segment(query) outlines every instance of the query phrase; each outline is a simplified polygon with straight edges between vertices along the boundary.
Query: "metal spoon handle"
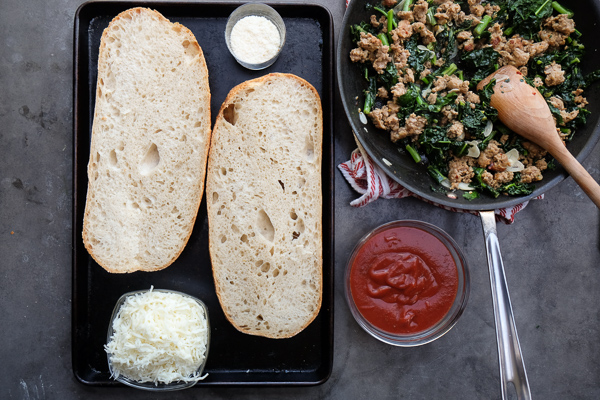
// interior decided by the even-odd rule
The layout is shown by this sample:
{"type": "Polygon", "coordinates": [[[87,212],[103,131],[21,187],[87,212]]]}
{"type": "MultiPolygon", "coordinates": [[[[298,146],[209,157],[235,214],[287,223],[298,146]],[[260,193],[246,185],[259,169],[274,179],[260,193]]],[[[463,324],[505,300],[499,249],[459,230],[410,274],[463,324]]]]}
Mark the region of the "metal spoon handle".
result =
{"type": "Polygon", "coordinates": [[[502,399],[508,398],[507,392],[508,382],[512,382],[515,388],[518,399],[531,399],[530,389],[522,356],[508,291],[496,228],[495,215],[493,211],[480,212],[485,238],[494,311],[501,381],[502,399]]]}

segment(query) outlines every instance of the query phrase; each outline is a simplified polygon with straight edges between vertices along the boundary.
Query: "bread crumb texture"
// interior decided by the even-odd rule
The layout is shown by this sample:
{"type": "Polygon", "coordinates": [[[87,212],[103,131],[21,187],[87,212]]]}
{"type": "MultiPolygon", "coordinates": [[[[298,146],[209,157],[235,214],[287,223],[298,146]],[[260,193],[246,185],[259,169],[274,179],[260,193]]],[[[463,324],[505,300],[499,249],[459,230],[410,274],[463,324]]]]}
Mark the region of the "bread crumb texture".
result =
{"type": "Polygon", "coordinates": [[[210,96],[206,64],[201,50],[192,33],[185,27],[170,22],[157,12],[142,8],[135,8],[119,14],[104,31],[100,48],[96,100],[88,168],[88,190],[83,234],[85,246],[97,262],[110,272],[152,271],[164,268],[172,263],[182,251],[191,233],[201,199],[210,132],[210,96]]]}
{"type": "Polygon", "coordinates": [[[214,129],[207,178],[207,199],[211,257],[217,292],[226,316],[241,332],[275,338],[291,337],[304,329],[316,316],[320,308],[322,295],[322,196],[321,191],[322,113],[319,95],[309,83],[295,76],[284,74],[271,74],[234,88],[223,105],[214,129]]]}

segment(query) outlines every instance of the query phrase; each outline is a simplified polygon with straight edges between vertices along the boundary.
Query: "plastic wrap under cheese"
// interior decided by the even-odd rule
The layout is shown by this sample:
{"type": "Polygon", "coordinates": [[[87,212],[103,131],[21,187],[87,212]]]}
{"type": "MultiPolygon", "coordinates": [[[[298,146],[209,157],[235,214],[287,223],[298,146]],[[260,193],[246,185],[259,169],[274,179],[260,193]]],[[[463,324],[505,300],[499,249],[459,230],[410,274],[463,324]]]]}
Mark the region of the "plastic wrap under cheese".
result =
{"type": "Polygon", "coordinates": [[[105,349],[109,355],[115,378],[121,375],[138,382],[150,382],[166,384],[177,381],[197,381],[203,379],[197,372],[206,355],[208,332],[206,315],[200,305],[194,299],[175,293],[158,292],[152,290],[130,296],[126,299],[113,322],[113,333],[105,349]]]}

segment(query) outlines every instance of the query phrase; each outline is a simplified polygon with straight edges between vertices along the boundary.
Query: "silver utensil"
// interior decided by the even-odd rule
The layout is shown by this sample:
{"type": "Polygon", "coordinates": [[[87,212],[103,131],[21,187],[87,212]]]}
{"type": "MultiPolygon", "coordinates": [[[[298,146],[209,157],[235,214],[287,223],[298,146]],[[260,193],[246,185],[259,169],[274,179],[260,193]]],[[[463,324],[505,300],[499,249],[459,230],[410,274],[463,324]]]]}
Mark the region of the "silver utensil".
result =
{"type": "Polygon", "coordinates": [[[495,215],[494,211],[479,211],[482,222],[486,245],[494,312],[500,372],[502,399],[507,399],[508,383],[513,383],[518,400],[526,400],[531,399],[530,389],[522,356],[510,299],[497,235],[495,215]]]}

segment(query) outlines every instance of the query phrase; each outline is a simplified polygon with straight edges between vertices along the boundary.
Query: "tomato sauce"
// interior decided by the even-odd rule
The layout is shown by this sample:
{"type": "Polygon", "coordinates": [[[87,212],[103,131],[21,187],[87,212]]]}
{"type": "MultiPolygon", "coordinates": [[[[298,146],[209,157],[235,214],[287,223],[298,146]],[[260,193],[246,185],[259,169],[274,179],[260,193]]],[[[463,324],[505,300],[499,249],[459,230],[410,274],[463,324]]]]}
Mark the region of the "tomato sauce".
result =
{"type": "Polygon", "coordinates": [[[458,285],[458,272],[456,263],[446,245],[433,235],[419,228],[403,226],[397,226],[378,233],[368,239],[358,251],[351,267],[350,284],[352,298],[363,317],[375,326],[384,331],[395,334],[409,334],[423,331],[434,325],[445,316],[452,306],[456,296],[458,285]]]}

